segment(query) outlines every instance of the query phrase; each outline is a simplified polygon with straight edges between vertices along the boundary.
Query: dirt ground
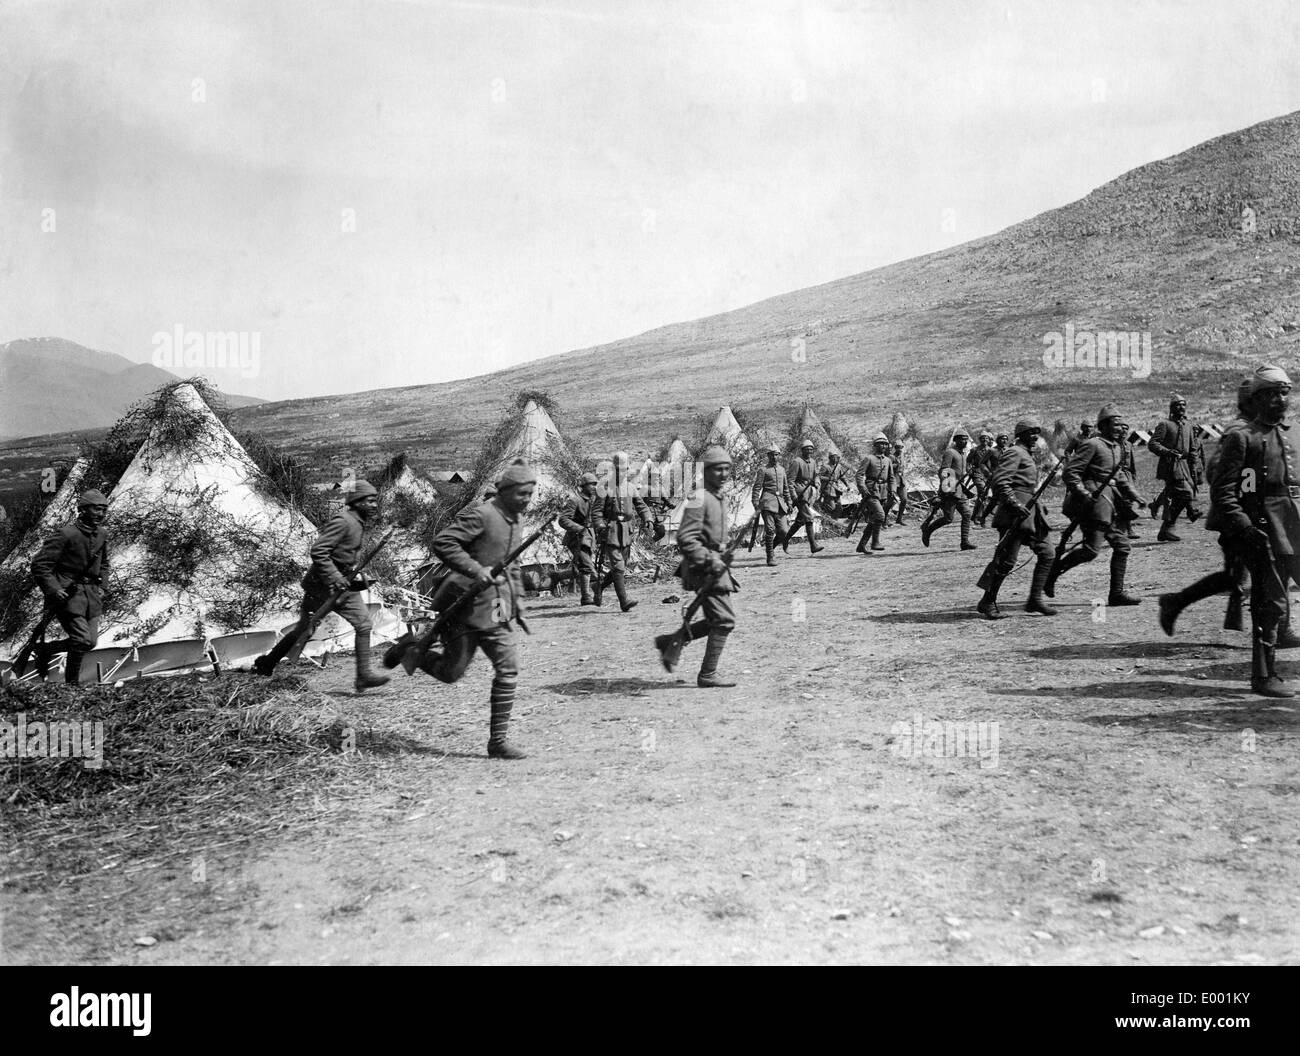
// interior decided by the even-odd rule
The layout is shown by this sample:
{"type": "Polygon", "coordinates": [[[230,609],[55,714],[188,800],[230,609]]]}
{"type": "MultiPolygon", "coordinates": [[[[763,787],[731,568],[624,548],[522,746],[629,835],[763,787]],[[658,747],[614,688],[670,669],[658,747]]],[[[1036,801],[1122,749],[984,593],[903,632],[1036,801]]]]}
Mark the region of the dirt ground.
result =
{"type": "MultiPolygon", "coordinates": [[[[490,666],[480,657],[455,687],[401,674],[387,688],[355,696],[346,657],[311,676],[363,747],[340,762],[369,776],[359,792],[321,794],[312,835],[210,852],[202,872],[93,877],[65,894],[8,892],[6,959],[27,963],[881,963],[1040,964],[1298,963],[1300,763],[1296,755],[1300,703],[1248,694],[1248,637],[1223,631],[1221,598],[1190,609],[1172,640],[1157,628],[1155,596],[1213,569],[1219,554],[1207,532],[1187,527],[1181,544],[1158,544],[1148,519],[1130,565],[1130,586],[1144,604],[1113,612],[1092,605],[1106,590],[1105,558],[1062,578],[1055,619],[1023,614],[1028,567],[1003,589],[1005,620],[993,624],[975,616],[976,581],[997,535],[977,530],[978,551],[958,553],[955,524],[923,550],[915,523],[884,533],[885,553],[858,557],[850,540],[832,539],[815,559],[800,540],[772,571],[757,552],[737,561],[739,623],[722,665],[741,685],[724,691],[694,688],[701,643],[689,647],[677,674],[662,671],[650,640],[678,614],[665,584],[638,586],[632,614],[545,597],[533,603],[512,736],[531,756],[517,763],[486,760],[490,666]],[[977,724],[967,740],[910,736],[914,723],[977,724]]],[[[1282,672],[1300,685],[1300,651],[1282,672]]]]}

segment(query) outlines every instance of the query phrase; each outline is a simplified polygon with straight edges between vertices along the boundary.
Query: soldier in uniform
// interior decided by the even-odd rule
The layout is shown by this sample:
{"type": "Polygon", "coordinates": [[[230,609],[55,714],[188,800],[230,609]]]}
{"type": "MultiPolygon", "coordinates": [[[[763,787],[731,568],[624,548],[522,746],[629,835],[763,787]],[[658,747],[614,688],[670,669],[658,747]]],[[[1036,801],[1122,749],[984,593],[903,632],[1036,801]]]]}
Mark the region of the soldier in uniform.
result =
{"type": "Polygon", "coordinates": [[[1086,421],[1081,421],[1078,434],[1070,440],[1065,449],[1064,453],[1066,457],[1073,454],[1080,444],[1089,439],[1094,435],[1093,423],[1086,421]]]}
{"type": "Polygon", "coordinates": [[[1063,473],[1068,496],[1062,511],[1082,526],[1082,543],[1053,566],[1043,590],[1048,597],[1054,597],[1055,581],[1068,570],[1097,558],[1104,540],[1111,548],[1109,606],[1127,606],[1140,604],[1140,600],[1125,593],[1126,568],[1131,547],[1126,535],[1116,524],[1116,506],[1122,501],[1141,508],[1145,503],[1133,488],[1120,464],[1123,452],[1120,443],[1126,427],[1117,409],[1106,405],[1098,414],[1098,434],[1082,442],[1067,461],[1063,473]]]}
{"type": "Polygon", "coordinates": [[[614,469],[612,481],[605,491],[604,497],[593,506],[593,525],[596,537],[604,547],[605,562],[608,569],[604,582],[596,583],[594,599],[596,606],[603,605],[603,588],[612,581],[622,612],[628,612],[639,603],[627,596],[625,577],[627,563],[633,541],[636,521],[646,528],[653,526],[653,516],[631,478],[629,456],[624,452],[617,452],[614,457],[614,469]]]}
{"type": "Polygon", "coordinates": [[[820,491],[823,510],[833,516],[840,516],[842,512],[842,497],[853,484],[847,468],[842,462],[840,454],[832,451],[828,456],[828,465],[822,468],[820,475],[820,491]]]}
{"type": "Polygon", "coordinates": [[[782,544],[783,549],[787,554],[792,537],[805,525],[810,549],[814,555],[825,548],[816,544],[812,505],[817,496],[818,468],[814,455],[815,445],[810,439],[804,439],[800,445],[800,455],[791,461],[787,474],[796,510],[796,517],[782,544]]]}
{"type": "MultiPolygon", "coordinates": [[[[1129,440],[1129,431],[1126,424],[1124,435],[1120,440],[1122,469],[1135,489],[1137,484],[1137,476],[1134,446],[1129,440]]],[[[1117,506],[1116,515],[1117,524],[1125,531],[1127,539],[1141,538],[1134,526],[1138,518],[1137,512],[1128,502],[1122,502],[1117,506]]]]}
{"type": "MultiPolygon", "coordinates": [[[[491,570],[523,542],[523,515],[533,497],[537,478],[533,469],[521,460],[510,464],[497,482],[497,494],[491,502],[467,505],[452,523],[434,538],[433,553],[450,568],[453,585],[462,591],[474,584],[486,584],[488,588],[477,594],[466,611],[444,628],[441,636],[442,650],[429,648],[420,669],[443,683],[454,683],[464,675],[477,650],[481,649],[495,668],[490,691],[490,736],[486,750],[489,758],[522,759],[527,755],[507,740],[518,675],[518,659],[514,625],[528,632],[523,607],[524,588],[518,564],[512,564],[494,579],[491,570]]],[[[414,672],[418,654],[413,635],[405,635],[389,649],[383,661],[389,668],[401,663],[409,675],[414,672]]]]}
{"type": "Polygon", "coordinates": [[[873,452],[865,457],[856,473],[856,484],[861,497],[865,526],[859,543],[856,549],[857,553],[869,554],[868,543],[871,550],[885,550],[878,538],[886,516],[884,503],[893,487],[893,466],[889,454],[889,440],[882,432],[873,439],[873,452]]]}
{"type": "Polygon", "coordinates": [[[758,471],[752,491],[751,502],[762,518],[767,566],[775,566],[774,550],[776,543],[784,543],[787,524],[786,519],[792,501],[792,497],[785,469],[778,463],[780,448],[773,444],[766,451],[767,464],[758,471]]]}
{"type": "Polygon", "coordinates": [[[892,463],[894,475],[894,484],[897,504],[896,525],[903,525],[907,504],[907,492],[904,474],[903,455],[903,444],[895,442],[892,446],[892,463]]]}
{"type": "Polygon", "coordinates": [[[971,550],[977,547],[969,539],[972,519],[966,449],[970,439],[969,434],[959,427],[953,432],[951,445],[945,450],[940,462],[940,482],[938,499],[921,528],[923,546],[929,547],[932,534],[939,528],[953,522],[955,510],[960,514],[960,550],[971,550]]]}
{"type": "Polygon", "coordinates": [[[595,605],[592,587],[592,577],[595,571],[594,557],[596,545],[593,508],[598,502],[597,492],[598,478],[594,473],[583,473],[579,493],[558,519],[559,526],[565,531],[565,544],[573,556],[573,564],[581,592],[580,605],[595,605]]]}
{"type": "Polygon", "coordinates": [[[344,507],[317,536],[311,548],[312,566],[302,580],[304,592],[297,625],[279,641],[269,653],[257,658],[253,666],[254,673],[270,677],[278,663],[292,648],[297,638],[310,624],[312,615],[338,588],[349,587],[333,610],[354,627],[355,666],[356,672],[354,686],[357,691],[384,685],[390,678],[372,673],[370,648],[372,624],[368,607],[360,596],[367,586],[364,577],[354,575],[353,569],[359,558],[365,526],[378,518],[378,490],[366,480],[357,480],[346,498],[344,507]]]}
{"type": "Polygon", "coordinates": [[[1253,635],[1251,687],[1256,694],[1273,697],[1295,696],[1276,672],[1275,659],[1279,631],[1289,615],[1288,579],[1300,577],[1300,448],[1286,420],[1291,384],[1288,375],[1279,367],[1267,366],[1254,371],[1245,408],[1250,420],[1242,427],[1229,430],[1221,439],[1211,494],[1211,527],[1218,529],[1231,546],[1241,549],[1250,570],[1253,635]]]}
{"type": "Polygon", "coordinates": [[[1176,542],[1181,539],[1171,529],[1184,508],[1193,523],[1201,513],[1194,503],[1197,490],[1204,479],[1204,461],[1202,445],[1195,426],[1188,420],[1186,399],[1175,393],[1170,399],[1169,418],[1156,425],[1147,448],[1159,458],[1156,478],[1164,482],[1167,502],[1161,529],[1157,537],[1158,541],[1176,542]]]}
{"type": "MultiPolygon", "coordinates": [[[[704,488],[696,492],[686,506],[677,535],[677,546],[683,558],[676,572],[682,579],[684,589],[692,591],[708,585],[700,606],[705,616],[691,625],[691,639],[707,636],[706,650],[697,678],[699,688],[728,688],[737,684],[718,673],[717,668],[727,638],[737,623],[730,595],[739,588],[721,555],[726,546],[728,525],[722,491],[731,474],[731,457],[723,447],[709,447],[701,457],[704,468],[704,488]]],[[[661,652],[666,648],[673,635],[659,635],[655,642],[661,652]]],[[[771,560],[772,546],[769,535],[768,552],[771,560]]]]}
{"type": "Polygon", "coordinates": [[[973,524],[985,528],[985,520],[993,505],[990,490],[991,477],[1000,457],[993,445],[993,434],[986,430],[979,432],[976,445],[968,454],[968,466],[976,493],[972,517],[973,524]]]}
{"type": "Polygon", "coordinates": [[[1016,443],[999,462],[991,477],[991,488],[996,507],[993,526],[1004,534],[988,572],[991,581],[977,607],[978,612],[990,619],[1003,617],[996,603],[1001,584],[1015,568],[1021,545],[1029,546],[1036,558],[1029,598],[1024,610],[1032,615],[1055,616],[1057,611],[1043,601],[1044,586],[1052,566],[1053,552],[1049,539],[1051,527],[1040,504],[1036,501],[1029,507],[1039,485],[1038,467],[1032,453],[1041,433],[1040,423],[1031,418],[1020,420],[1015,427],[1016,443]]]}
{"type": "Polygon", "coordinates": [[[31,575],[67,638],[51,642],[41,642],[34,648],[33,657],[38,675],[44,680],[48,678],[50,661],[57,653],[66,652],[65,683],[78,685],[83,658],[97,643],[98,619],[102,612],[102,582],[108,571],[107,533],[103,526],[107,516],[107,498],[98,490],[87,490],[78,498],[78,517],[46,540],[31,565],[31,575]]]}

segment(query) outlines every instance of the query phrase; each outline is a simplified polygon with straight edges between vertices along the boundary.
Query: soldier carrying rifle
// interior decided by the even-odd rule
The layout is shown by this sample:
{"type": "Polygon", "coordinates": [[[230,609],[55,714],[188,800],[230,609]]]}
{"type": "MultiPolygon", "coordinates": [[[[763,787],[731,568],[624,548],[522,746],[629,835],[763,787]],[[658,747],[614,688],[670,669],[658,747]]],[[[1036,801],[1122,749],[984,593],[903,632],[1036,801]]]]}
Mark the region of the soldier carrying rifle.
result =
{"type": "Polygon", "coordinates": [[[893,489],[893,465],[888,453],[890,440],[881,432],[873,439],[873,452],[865,457],[859,467],[855,482],[861,497],[861,511],[866,524],[855,552],[869,555],[871,551],[885,550],[878,537],[886,518],[884,502],[893,489]]]}
{"type": "Polygon", "coordinates": [[[817,496],[817,486],[819,471],[814,455],[815,446],[812,440],[804,439],[800,445],[800,455],[793,459],[787,472],[796,512],[795,521],[786,534],[782,546],[784,552],[788,553],[791,539],[805,524],[810,550],[815,555],[825,548],[816,544],[815,538],[812,505],[817,496]]]}
{"type": "Polygon", "coordinates": [[[977,546],[970,541],[972,515],[966,447],[971,437],[959,426],[952,434],[951,444],[945,451],[940,461],[939,494],[921,529],[923,546],[929,547],[933,532],[953,521],[955,511],[960,514],[960,550],[973,550],[977,546]]]}
{"type": "Polygon", "coordinates": [[[583,473],[579,493],[558,519],[559,526],[565,531],[565,544],[573,555],[573,563],[581,593],[580,605],[595,605],[592,586],[592,578],[595,572],[595,555],[597,548],[595,529],[596,517],[594,507],[601,501],[597,495],[598,478],[593,472],[583,473]]]}

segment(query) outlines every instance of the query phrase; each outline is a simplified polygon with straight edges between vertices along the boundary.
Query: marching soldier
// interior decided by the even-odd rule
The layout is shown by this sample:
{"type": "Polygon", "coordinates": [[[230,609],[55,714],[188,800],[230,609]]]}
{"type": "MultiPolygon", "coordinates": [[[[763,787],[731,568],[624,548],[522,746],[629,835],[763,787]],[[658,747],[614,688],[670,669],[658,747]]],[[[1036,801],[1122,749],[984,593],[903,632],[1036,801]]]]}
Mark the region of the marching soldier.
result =
{"type": "Polygon", "coordinates": [[[558,519],[559,526],[565,531],[565,544],[573,555],[573,562],[581,593],[580,605],[593,605],[592,577],[595,571],[594,557],[596,546],[593,507],[598,501],[597,493],[598,477],[593,473],[583,473],[579,493],[558,519]]]}
{"type": "MultiPolygon", "coordinates": [[[[686,506],[677,535],[677,546],[683,557],[676,574],[682,578],[684,590],[695,590],[709,584],[702,598],[704,617],[691,625],[691,639],[707,636],[706,650],[697,678],[699,688],[728,688],[737,684],[718,673],[717,668],[728,637],[737,622],[730,595],[739,588],[721,555],[726,545],[728,525],[722,489],[731,476],[731,457],[723,447],[707,448],[701,457],[704,468],[704,487],[695,493],[686,506]]],[[[661,653],[673,638],[671,634],[655,638],[661,653]]],[[[768,556],[771,564],[772,544],[768,534],[768,556]]]]}
{"type": "Polygon", "coordinates": [[[863,460],[856,475],[856,484],[861,497],[865,525],[861,539],[856,549],[857,553],[869,554],[868,543],[871,550],[885,550],[884,546],[880,543],[879,534],[885,520],[884,502],[893,488],[893,466],[889,454],[889,440],[882,432],[873,439],[873,452],[863,460]]]}
{"type": "MultiPolygon", "coordinates": [[[[524,541],[522,516],[533,497],[537,478],[533,469],[521,460],[509,465],[497,483],[497,494],[491,502],[467,505],[452,523],[434,538],[433,553],[450,568],[453,585],[463,591],[472,584],[486,583],[489,587],[476,595],[467,610],[441,632],[442,650],[429,649],[420,668],[443,683],[454,683],[464,675],[476,652],[481,649],[494,668],[490,692],[490,736],[486,751],[490,758],[519,760],[527,756],[507,739],[518,679],[518,654],[513,625],[528,632],[523,607],[524,588],[518,564],[512,564],[494,580],[491,570],[524,541]]],[[[383,663],[392,668],[400,662],[410,675],[416,669],[417,649],[412,635],[405,635],[388,650],[383,663]]]]}
{"type": "Polygon", "coordinates": [[[1171,529],[1184,508],[1193,523],[1201,514],[1195,503],[1197,489],[1204,479],[1204,461],[1202,445],[1195,426],[1187,419],[1187,404],[1184,397],[1175,393],[1170,399],[1169,418],[1157,424],[1147,448],[1159,458],[1156,478],[1164,482],[1167,503],[1161,528],[1157,537],[1158,541],[1176,542],[1181,540],[1171,529]]]}
{"type": "Polygon", "coordinates": [[[1288,579],[1300,577],[1300,448],[1286,421],[1291,385],[1288,375],[1279,367],[1265,366],[1253,372],[1246,405],[1247,425],[1228,431],[1221,440],[1211,495],[1211,527],[1217,527],[1231,546],[1241,549],[1250,570],[1253,635],[1251,687],[1256,694],[1272,697],[1294,697],[1275,669],[1279,629],[1288,620],[1288,579]]]}
{"type": "MultiPolygon", "coordinates": [[[[1125,434],[1120,440],[1122,469],[1136,490],[1137,476],[1134,446],[1129,439],[1129,432],[1126,427],[1125,434]]],[[[1117,524],[1125,531],[1127,539],[1141,538],[1134,526],[1138,518],[1137,512],[1128,502],[1122,502],[1117,506],[1116,515],[1117,524]]]]}
{"type": "Polygon", "coordinates": [[[50,661],[57,653],[66,652],[65,683],[78,685],[83,658],[97,643],[99,617],[102,613],[102,582],[108,571],[107,533],[103,526],[107,516],[108,499],[98,490],[87,490],[78,498],[78,517],[46,540],[31,565],[32,577],[44,596],[45,604],[66,634],[66,638],[53,642],[37,644],[33,652],[36,670],[42,681],[48,678],[50,661]]]}
{"type": "Polygon", "coordinates": [[[378,490],[366,480],[357,480],[345,501],[344,507],[326,526],[314,541],[310,553],[313,564],[301,581],[304,592],[297,625],[278,642],[270,652],[257,658],[253,666],[254,673],[269,677],[280,660],[289,653],[299,635],[308,628],[313,614],[338,588],[348,587],[335,609],[354,629],[355,666],[356,674],[354,686],[358,692],[386,684],[390,678],[372,673],[370,649],[372,624],[368,608],[360,594],[368,586],[363,576],[354,576],[353,569],[359,557],[365,526],[378,518],[378,490]]]}
{"type": "Polygon", "coordinates": [[[1029,546],[1036,558],[1029,598],[1024,610],[1032,615],[1055,616],[1057,611],[1043,601],[1043,590],[1052,566],[1053,552],[1049,539],[1051,528],[1039,503],[1034,499],[1039,483],[1038,467],[1032,453],[1041,433],[1041,426],[1035,419],[1020,420],[1015,427],[1016,443],[1001,460],[992,474],[991,487],[996,507],[993,526],[1004,534],[989,568],[990,583],[977,607],[977,611],[992,621],[1003,617],[996,603],[1000,585],[1015,568],[1021,545],[1029,546]]]}
{"type": "Polygon", "coordinates": [[[945,450],[940,463],[940,483],[938,500],[921,527],[923,546],[929,547],[932,534],[939,528],[953,522],[955,510],[960,514],[960,550],[973,550],[977,546],[969,540],[972,514],[970,498],[966,447],[971,437],[959,427],[953,432],[951,445],[945,450]]]}
{"type": "Polygon", "coordinates": [[[897,505],[896,524],[903,525],[907,504],[907,493],[903,460],[903,444],[895,442],[892,446],[892,464],[894,475],[894,485],[897,505]]]}
{"type": "Polygon", "coordinates": [[[992,475],[997,466],[1000,455],[994,447],[994,437],[992,433],[985,430],[979,433],[976,447],[969,453],[968,462],[976,492],[976,499],[972,516],[973,522],[981,528],[985,527],[986,517],[993,505],[990,488],[992,475]]]}
{"type": "Polygon", "coordinates": [[[1053,598],[1056,580],[1070,569],[1093,560],[1099,555],[1103,541],[1111,547],[1109,606],[1139,605],[1141,600],[1125,593],[1126,568],[1131,547],[1126,535],[1116,524],[1116,506],[1124,500],[1138,508],[1146,504],[1133,488],[1122,468],[1120,440],[1127,428],[1116,408],[1107,405],[1098,414],[1098,434],[1082,442],[1067,461],[1063,473],[1068,496],[1062,511],[1083,528],[1081,544],[1053,565],[1044,587],[1044,594],[1053,598]]]}
{"type": "Polygon", "coordinates": [[[752,491],[751,502],[761,516],[763,526],[767,566],[776,566],[774,552],[776,543],[784,543],[787,523],[785,519],[789,511],[792,497],[785,469],[777,463],[781,449],[774,444],[766,449],[766,465],[759,470],[752,491]]]}
{"type": "Polygon", "coordinates": [[[782,545],[784,552],[788,553],[790,541],[800,528],[805,525],[810,549],[814,555],[825,548],[816,544],[813,518],[812,503],[817,495],[818,468],[814,456],[815,445],[810,439],[804,439],[800,445],[800,455],[792,461],[787,474],[797,514],[794,523],[786,534],[782,545]]]}
{"type": "Polygon", "coordinates": [[[994,447],[999,459],[1007,451],[1010,445],[1010,437],[1004,433],[996,435],[994,447]]]}
{"type": "Polygon", "coordinates": [[[1079,431],[1076,436],[1071,439],[1067,445],[1064,453],[1066,457],[1073,454],[1076,449],[1085,441],[1094,435],[1093,423],[1086,421],[1081,421],[1079,431]]]}
{"type": "Polygon", "coordinates": [[[832,451],[828,456],[828,465],[822,468],[820,475],[821,481],[820,490],[823,509],[833,516],[839,516],[842,512],[842,497],[852,487],[852,479],[846,466],[842,463],[840,454],[832,451]]]}
{"type": "MultiPolygon", "coordinates": [[[[606,491],[604,498],[593,506],[593,519],[596,538],[601,540],[608,569],[605,580],[613,583],[621,610],[626,613],[639,603],[627,596],[625,574],[634,534],[633,522],[637,520],[648,529],[653,523],[653,516],[631,479],[629,457],[624,451],[614,454],[614,470],[612,484],[606,491]]],[[[603,591],[606,581],[595,585],[594,603],[598,606],[603,605],[603,591]]]]}

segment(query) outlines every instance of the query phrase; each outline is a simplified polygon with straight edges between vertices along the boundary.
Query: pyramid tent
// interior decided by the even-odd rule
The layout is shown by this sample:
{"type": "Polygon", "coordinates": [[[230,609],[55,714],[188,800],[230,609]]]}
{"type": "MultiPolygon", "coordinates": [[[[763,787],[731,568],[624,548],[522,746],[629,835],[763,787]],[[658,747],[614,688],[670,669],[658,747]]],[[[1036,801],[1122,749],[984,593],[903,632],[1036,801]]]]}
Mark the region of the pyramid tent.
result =
{"type": "Polygon", "coordinates": [[[690,478],[693,472],[690,453],[679,435],[669,445],[663,459],[657,463],[659,496],[675,507],[693,489],[694,483],[690,478]]]}
{"type": "MultiPolygon", "coordinates": [[[[733,459],[733,476],[723,492],[729,530],[737,530],[750,522],[754,515],[754,508],[751,498],[754,480],[760,461],[753,445],[735,418],[729,406],[723,405],[719,410],[706,437],[705,446],[717,445],[727,449],[733,459]]],[[[684,482],[687,493],[676,505],[669,516],[667,525],[670,539],[674,539],[692,489],[691,482],[684,482]]]]}
{"type": "Polygon", "coordinates": [[[842,453],[809,404],[805,406],[798,427],[798,435],[793,441],[796,445],[804,439],[811,439],[815,445],[815,453],[819,460],[824,461],[831,453],[842,457],[842,453]]]}
{"type": "Polygon", "coordinates": [[[383,519],[397,529],[383,552],[387,562],[413,577],[419,567],[427,563],[430,557],[425,546],[420,543],[417,530],[421,515],[430,510],[440,499],[431,477],[414,470],[405,452],[392,460],[387,468],[370,481],[380,492],[383,519]]]}
{"type": "Polygon", "coordinates": [[[7,571],[26,571],[47,537],[52,535],[77,515],[76,501],[89,463],[85,458],[78,458],[68,473],[64,481],[46,506],[37,522],[22,538],[0,564],[0,569],[7,571]]]}

